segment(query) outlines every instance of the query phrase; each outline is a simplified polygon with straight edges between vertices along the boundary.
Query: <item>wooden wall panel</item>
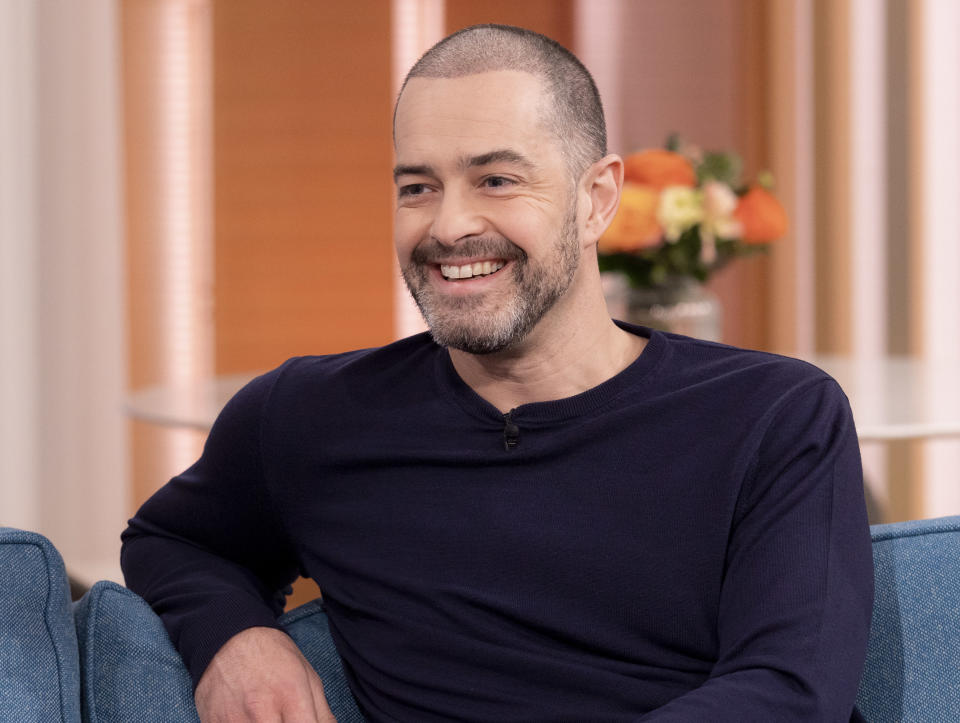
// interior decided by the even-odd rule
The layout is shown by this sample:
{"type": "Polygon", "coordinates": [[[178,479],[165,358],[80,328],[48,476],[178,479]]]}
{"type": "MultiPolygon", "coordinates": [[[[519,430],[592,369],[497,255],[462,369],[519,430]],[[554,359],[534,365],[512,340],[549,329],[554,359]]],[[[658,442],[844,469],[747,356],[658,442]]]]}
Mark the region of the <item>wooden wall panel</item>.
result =
{"type": "Polygon", "coordinates": [[[812,91],[803,80],[806,64],[811,62],[812,51],[808,48],[800,8],[792,1],[771,4],[768,9],[767,41],[768,75],[766,109],[770,169],[775,177],[777,195],[785,206],[790,223],[786,237],[776,242],[770,253],[767,301],[769,305],[768,322],[769,344],[772,350],[790,354],[802,353],[812,349],[812,310],[807,311],[812,283],[807,264],[812,267],[812,254],[808,252],[812,244],[812,203],[808,198],[807,174],[812,173],[812,141],[807,138],[808,123],[801,121],[805,113],[813,114],[802,100],[808,92],[812,98],[812,91]]]}
{"type": "Polygon", "coordinates": [[[572,49],[573,43],[573,0],[526,0],[522,3],[515,0],[487,0],[481,3],[474,0],[446,0],[446,29],[448,33],[471,25],[483,23],[495,23],[513,25],[530,29],[548,36],[565,46],[572,49]]]}
{"type": "Polygon", "coordinates": [[[216,369],[221,373],[273,367],[290,355],[331,352],[386,343],[392,338],[392,273],[390,27],[389,3],[373,0],[335,3],[288,0],[217,0],[214,5],[214,176],[216,369]]]}
{"type": "Polygon", "coordinates": [[[850,0],[814,0],[814,77],[816,117],[815,124],[815,250],[816,308],[815,312],[816,348],[818,352],[849,355],[852,351],[851,302],[851,221],[848,190],[851,183],[850,152],[850,58],[849,54],[850,22],[850,0]]]}

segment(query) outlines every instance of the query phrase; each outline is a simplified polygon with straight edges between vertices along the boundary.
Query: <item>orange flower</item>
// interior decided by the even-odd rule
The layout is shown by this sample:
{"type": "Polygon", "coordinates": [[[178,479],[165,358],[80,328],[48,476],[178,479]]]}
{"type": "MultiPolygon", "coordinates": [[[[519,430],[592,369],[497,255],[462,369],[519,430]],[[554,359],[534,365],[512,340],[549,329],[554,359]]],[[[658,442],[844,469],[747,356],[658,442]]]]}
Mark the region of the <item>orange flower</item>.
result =
{"type": "Polygon", "coordinates": [[[689,160],[677,153],[659,149],[652,149],[631,154],[626,157],[624,170],[625,180],[636,183],[651,186],[658,190],[674,185],[692,187],[696,185],[696,173],[689,160]]]}
{"type": "Polygon", "coordinates": [[[737,207],[734,212],[734,218],[742,225],[742,240],[747,243],[766,243],[778,239],[787,232],[788,220],[784,208],[774,196],[763,188],[757,186],[752,188],[740,198],[737,207]]]}
{"type": "Polygon", "coordinates": [[[599,240],[598,248],[601,253],[611,253],[621,251],[632,251],[656,244],[660,240],[662,231],[657,221],[657,210],[659,199],[659,192],[654,188],[627,182],[623,186],[619,208],[611,224],[599,240]]]}

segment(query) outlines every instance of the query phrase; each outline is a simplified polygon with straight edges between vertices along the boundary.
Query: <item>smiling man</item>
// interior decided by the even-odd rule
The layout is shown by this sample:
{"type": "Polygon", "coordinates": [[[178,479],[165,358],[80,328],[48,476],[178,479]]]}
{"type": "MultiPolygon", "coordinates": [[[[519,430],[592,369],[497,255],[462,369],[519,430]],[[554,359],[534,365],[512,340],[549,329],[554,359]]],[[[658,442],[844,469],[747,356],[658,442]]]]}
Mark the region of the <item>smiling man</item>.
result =
{"type": "Polygon", "coordinates": [[[276,623],[284,588],[299,572],[317,580],[352,692],[365,716],[376,721],[850,721],[864,657],[872,602],[872,564],[856,438],[846,399],[831,378],[798,361],[660,333],[610,320],[601,291],[595,244],[617,210],[623,162],[607,152],[601,104],[590,76],[574,56],[547,38],[514,27],[478,26],[450,36],[425,54],[408,76],[395,110],[396,249],[404,277],[431,330],[380,349],[294,359],[251,383],[229,403],[214,426],[201,459],[145,503],[124,535],[123,565],[129,585],[156,607],[192,674],[202,720],[331,720],[320,680],[276,623]]]}

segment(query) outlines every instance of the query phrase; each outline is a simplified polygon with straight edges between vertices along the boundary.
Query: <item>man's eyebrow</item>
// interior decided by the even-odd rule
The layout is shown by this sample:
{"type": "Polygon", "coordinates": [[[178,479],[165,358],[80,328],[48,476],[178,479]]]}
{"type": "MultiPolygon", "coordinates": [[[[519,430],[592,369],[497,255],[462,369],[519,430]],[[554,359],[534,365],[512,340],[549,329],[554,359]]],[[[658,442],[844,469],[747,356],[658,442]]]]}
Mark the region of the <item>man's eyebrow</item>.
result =
{"type": "Polygon", "coordinates": [[[512,149],[498,149],[480,155],[464,158],[461,162],[461,168],[467,168],[478,167],[488,165],[495,163],[511,163],[520,165],[530,169],[536,165],[528,158],[522,154],[512,149]]]}
{"type": "Polygon", "coordinates": [[[398,177],[405,175],[425,175],[430,176],[434,175],[433,169],[428,165],[396,165],[393,170],[393,177],[395,182],[398,177]]]}
{"type": "MultiPolygon", "coordinates": [[[[528,168],[535,168],[536,164],[527,157],[517,151],[510,149],[498,149],[478,155],[461,158],[459,165],[462,170],[476,167],[480,167],[496,163],[512,163],[528,168]]],[[[414,175],[435,176],[435,170],[427,164],[413,165],[399,164],[393,168],[394,182],[402,175],[414,175]]]]}

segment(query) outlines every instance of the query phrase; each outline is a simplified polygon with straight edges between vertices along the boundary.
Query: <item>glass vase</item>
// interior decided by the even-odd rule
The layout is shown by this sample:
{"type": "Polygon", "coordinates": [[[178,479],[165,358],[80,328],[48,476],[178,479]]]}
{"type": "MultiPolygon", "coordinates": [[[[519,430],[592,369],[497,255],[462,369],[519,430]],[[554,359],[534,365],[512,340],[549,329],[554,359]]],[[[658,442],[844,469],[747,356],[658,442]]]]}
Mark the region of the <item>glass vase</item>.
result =
{"type": "Polygon", "coordinates": [[[636,324],[683,335],[711,341],[720,341],[722,332],[722,308],[719,298],[702,284],[694,279],[687,277],[674,278],[659,286],[651,288],[631,288],[626,277],[610,278],[605,274],[604,289],[611,316],[636,324]]]}

